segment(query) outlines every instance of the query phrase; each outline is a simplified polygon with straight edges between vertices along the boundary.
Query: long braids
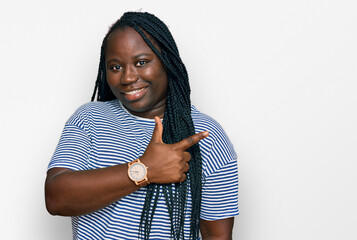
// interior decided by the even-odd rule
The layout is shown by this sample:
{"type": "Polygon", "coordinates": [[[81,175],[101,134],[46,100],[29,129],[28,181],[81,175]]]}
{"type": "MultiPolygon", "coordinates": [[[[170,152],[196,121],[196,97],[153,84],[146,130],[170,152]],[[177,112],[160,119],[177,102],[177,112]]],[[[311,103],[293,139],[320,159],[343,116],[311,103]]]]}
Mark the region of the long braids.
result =
{"type": "MultiPolygon", "coordinates": [[[[141,35],[144,40],[160,59],[165,68],[168,79],[167,101],[164,115],[163,126],[163,141],[168,144],[175,143],[196,133],[195,131],[191,115],[190,89],[187,71],[179,55],[179,52],[175,42],[170,32],[165,24],[155,16],[149,13],[137,12],[126,12],[118,21],[112,25],[103,41],[97,79],[91,101],[93,102],[97,93],[97,101],[108,101],[116,98],[111,91],[106,81],[105,50],[108,38],[115,30],[126,27],[132,27],[141,35]],[[160,46],[160,50],[154,46],[153,41],[160,46]]],[[[151,184],[147,186],[147,193],[142,213],[139,229],[139,237],[145,239],[149,238],[152,221],[159,197],[159,189],[162,188],[171,221],[171,234],[174,239],[184,239],[184,218],[186,211],[188,192],[191,191],[192,205],[191,219],[190,234],[190,238],[197,239],[199,235],[199,225],[201,201],[202,177],[202,161],[199,146],[196,144],[187,150],[191,154],[190,167],[187,178],[183,183],[171,184],[151,184]]]]}

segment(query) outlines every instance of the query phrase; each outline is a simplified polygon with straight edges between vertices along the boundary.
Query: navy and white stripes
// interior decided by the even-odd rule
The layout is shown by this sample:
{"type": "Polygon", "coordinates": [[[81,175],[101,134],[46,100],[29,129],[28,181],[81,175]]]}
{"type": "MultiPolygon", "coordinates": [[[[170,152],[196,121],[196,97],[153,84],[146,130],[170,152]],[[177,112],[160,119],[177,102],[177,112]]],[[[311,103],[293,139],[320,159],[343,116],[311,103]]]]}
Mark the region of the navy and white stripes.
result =
{"type": "MultiPolygon", "coordinates": [[[[132,115],[116,100],[105,102],[93,102],[85,104],[76,111],[67,122],[55,152],[48,168],[62,167],[74,170],[83,170],[106,167],[129,162],[141,156],[144,152],[151,138],[155,123],[153,119],[140,118],[132,115]]],[[[201,219],[210,220],[216,220],[234,216],[238,214],[238,186],[237,157],[232,145],[224,131],[218,123],[211,118],[199,112],[196,108],[192,106],[192,118],[197,132],[208,130],[211,135],[199,142],[202,154],[203,168],[203,181],[201,211],[201,219]]],[[[103,209],[89,214],[76,217],[72,217],[72,223],[74,239],[138,239],[138,231],[142,208],[145,200],[146,188],[144,187],[103,209]]],[[[152,226],[150,239],[170,239],[170,220],[163,195],[159,200],[152,226]]],[[[189,239],[191,200],[192,195],[188,194],[187,215],[185,219],[185,238],[189,239]]]]}

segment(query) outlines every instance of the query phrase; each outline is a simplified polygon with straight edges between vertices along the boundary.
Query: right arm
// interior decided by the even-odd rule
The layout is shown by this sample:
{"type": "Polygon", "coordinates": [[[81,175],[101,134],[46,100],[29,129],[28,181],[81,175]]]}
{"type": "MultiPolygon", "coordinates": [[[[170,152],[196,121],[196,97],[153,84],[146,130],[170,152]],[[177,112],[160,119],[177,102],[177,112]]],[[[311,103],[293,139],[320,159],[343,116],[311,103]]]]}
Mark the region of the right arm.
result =
{"type": "Polygon", "coordinates": [[[123,164],[104,168],[79,171],[74,171],[64,168],[53,168],[48,171],[45,186],[45,193],[46,205],[48,212],[54,215],[73,216],[89,213],[107,206],[119,199],[139,189],[139,186],[132,182],[127,175],[128,164],[123,164]]]}
{"type": "MultiPolygon", "coordinates": [[[[53,168],[48,171],[45,186],[45,197],[47,210],[54,215],[73,216],[85,214],[98,210],[107,206],[121,198],[139,189],[137,185],[129,179],[127,172],[128,168],[128,164],[122,164],[105,168],[77,171],[73,171],[66,168],[53,168]]],[[[155,120],[156,124],[152,138],[145,152],[140,158],[141,162],[145,164],[148,168],[148,179],[150,183],[174,183],[184,181],[189,167],[190,154],[184,150],[195,144],[202,139],[208,136],[208,132],[201,132],[174,144],[164,144],[162,140],[162,135],[163,127],[160,119],[156,116],[155,120]]]]}

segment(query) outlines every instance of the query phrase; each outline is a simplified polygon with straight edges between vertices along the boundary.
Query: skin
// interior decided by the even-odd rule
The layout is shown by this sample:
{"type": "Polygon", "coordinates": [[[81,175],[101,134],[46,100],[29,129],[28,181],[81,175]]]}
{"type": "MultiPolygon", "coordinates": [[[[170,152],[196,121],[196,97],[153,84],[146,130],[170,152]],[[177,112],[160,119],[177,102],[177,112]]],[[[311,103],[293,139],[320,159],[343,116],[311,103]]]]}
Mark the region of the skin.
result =
{"type": "MultiPolygon", "coordinates": [[[[106,51],[107,81],[113,93],[133,115],[145,118],[155,118],[155,126],[151,140],[140,159],[148,168],[148,179],[150,183],[157,183],[161,184],[183,182],[186,178],[186,173],[189,169],[190,154],[186,150],[209,135],[207,131],[201,132],[174,144],[165,144],[162,140],[163,127],[160,118],[163,118],[166,104],[167,84],[167,76],[161,62],[155,54],[136,31],[128,27],[114,31],[109,38],[106,51]]],[[[104,168],[87,170],[83,171],[74,171],[64,168],[53,168],[48,171],[45,186],[45,195],[47,211],[53,215],[74,216],[91,213],[105,207],[139,189],[137,185],[129,179],[127,172],[128,168],[127,163],[104,168]]],[[[214,221],[200,220],[202,239],[230,239],[233,225],[233,218],[214,221]]]]}
{"type": "Polygon", "coordinates": [[[200,220],[200,229],[202,237],[202,239],[207,240],[231,240],[232,238],[232,233],[234,222],[234,218],[233,217],[214,221],[200,220]]]}

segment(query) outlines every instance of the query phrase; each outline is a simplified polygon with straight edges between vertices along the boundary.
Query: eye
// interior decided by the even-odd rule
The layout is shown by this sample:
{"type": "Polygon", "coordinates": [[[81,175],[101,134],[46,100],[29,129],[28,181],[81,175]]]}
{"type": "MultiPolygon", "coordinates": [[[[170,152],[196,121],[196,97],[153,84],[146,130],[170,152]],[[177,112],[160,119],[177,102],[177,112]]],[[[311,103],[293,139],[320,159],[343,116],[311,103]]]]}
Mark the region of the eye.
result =
{"type": "Polygon", "coordinates": [[[116,71],[122,70],[120,69],[123,68],[119,65],[118,64],[111,66],[110,69],[116,71]]]}
{"type": "Polygon", "coordinates": [[[136,65],[137,66],[141,67],[142,66],[143,66],[148,62],[144,60],[139,60],[136,65]]]}

